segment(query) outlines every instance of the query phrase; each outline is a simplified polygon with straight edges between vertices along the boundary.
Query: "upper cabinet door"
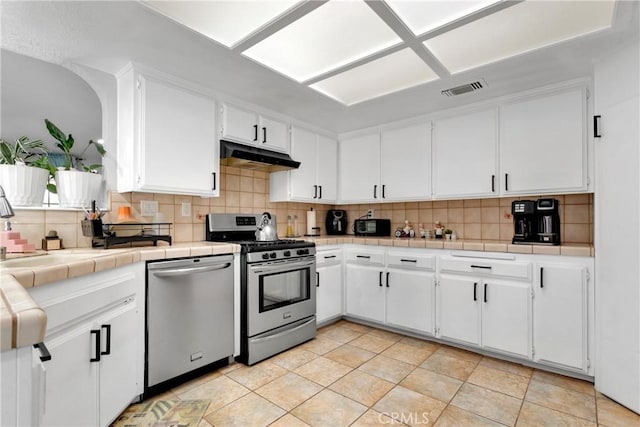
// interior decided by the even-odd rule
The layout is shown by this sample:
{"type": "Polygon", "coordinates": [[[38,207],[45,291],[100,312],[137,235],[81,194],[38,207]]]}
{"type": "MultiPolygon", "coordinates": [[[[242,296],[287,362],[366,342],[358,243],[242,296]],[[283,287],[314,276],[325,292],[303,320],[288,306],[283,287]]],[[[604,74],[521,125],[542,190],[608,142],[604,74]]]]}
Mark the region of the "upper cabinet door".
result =
{"type": "Polygon", "coordinates": [[[318,196],[317,179],[317,139],[316,134],[298,127],[293,127],[292,132],[291,157],[295,160],[301,162],[300,168],[290,171],[290,199],[302,201],[317,201],[318,196]]]}
{"type": "MultiPolygon", "coordinates": [[[[337,201],[338,173],[338,142],[334,139],[319,135],[317,144],[317,183],[319,186],[319,191],[318,198],[320,202],[327,203],[332,203],[337,201]]],[[[293,156],[294,160],[297,157],[293,156]]]]}
{"type": "Polygon", "coordinates": [[[140,108],[139,112],[140,128],[137,186],[139,190],[210,196],[218,195],[218,168],[219,164],[215,122],[216,103],[213,99],[177,85],[150,77],[140,76],[140,108]]]}
{"type": "Polygon", "coordinates": [[[380,139],[379,132],[345,139],[340,142],[340,174],[341,202],[381,201],[380,170],[380,139]]]}
{"type": "Polygon", "coordinates": [[[500,107],[500,140],[501,188],[502,194],[533,194],[587,191],[587,147],[586,124],[586,90],[581,88],[568,91],[504,105],[500,107]]]}
{"type": "Polygon", "coordinates": [[[239,108],[225,103],[222,107],[222,113],[221,134],[223,138],[245,143],[253,144],[257,144],[261,137],[261,131],[258,124],[258,117],[256,113],[239,108]]]}
{"type": "Polygon", "coordinates": [[[415,125],[396,129],[382,131],[381,136],[381,196],[383,201],[423,200],[430,199],[431,193],[430,178],[431,174],[430,165],[430,126],[427,122],[415,125]]]}
{"type": "Polygon", "coordinates": [[[289,152],[289,133],[287,124],[261,115],[258,144],[264,148],[270,149],[283,152],[289,152]]]}
{"type": "Polygon", "coordinates": [[[498,195],[499,189],[497,166],[497,150],[496,109],[491,109],[444,119],[436,120],[433,125],[432,143],[433,151],[433,160],[432,164],[433,176],[434,198],[454,198],[488,196],[498,195]]]}

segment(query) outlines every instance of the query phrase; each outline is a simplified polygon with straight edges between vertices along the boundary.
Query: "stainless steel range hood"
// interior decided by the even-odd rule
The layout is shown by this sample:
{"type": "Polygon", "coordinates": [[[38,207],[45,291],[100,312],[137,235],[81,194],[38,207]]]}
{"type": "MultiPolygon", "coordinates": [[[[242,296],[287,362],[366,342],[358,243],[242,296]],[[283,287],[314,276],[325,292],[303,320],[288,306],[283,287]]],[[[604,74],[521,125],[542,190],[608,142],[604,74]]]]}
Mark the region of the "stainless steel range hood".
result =
{"type": "Polygon", "coordinates": [[[271,172],[293,169],[297,169],[301,163],[293,160],[288,154],[240,144],[233,142],[224,140],[220,140],[220,163],[223,165],[248,169],[261,170],[271,172]]]}

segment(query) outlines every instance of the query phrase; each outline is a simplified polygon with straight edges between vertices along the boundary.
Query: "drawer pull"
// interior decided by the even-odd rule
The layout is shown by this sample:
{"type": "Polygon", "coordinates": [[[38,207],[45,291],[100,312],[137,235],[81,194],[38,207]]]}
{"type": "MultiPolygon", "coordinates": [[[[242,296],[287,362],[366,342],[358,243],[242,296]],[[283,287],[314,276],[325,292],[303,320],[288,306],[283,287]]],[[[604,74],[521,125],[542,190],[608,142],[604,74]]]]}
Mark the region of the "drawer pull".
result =
{"type": "Polygon", "coordinates": [[[368,259],[372,258],[370,256],[360,255],[356,255],[356,258],[368,259]]]}
{"type": "Polygon", "coordinates": [[[330,255],[328,256],[324,256],[324,259],[330,259],[338,257],[335,255],[330,255]]]}
{"type": "Polygon", "coordinates": [[[51,360],[51,355],[48,349],[44,343],[45,342],[41,342],[33,345],[33,347],[37,349],[38,350],[40,354],[39,359],[43,362],[51,360]]]}
{"type": "Polygon", "coordinates": [[[400,259],[401,262],[406,262],[417,263],[417,260],[415,259],[400,259]]]}
{"type": "Polygon", "coordinates": [[[472,268],[488,269],[489,270],[493,268],[490,266],[474,265],[469,266],[472,268]]]}

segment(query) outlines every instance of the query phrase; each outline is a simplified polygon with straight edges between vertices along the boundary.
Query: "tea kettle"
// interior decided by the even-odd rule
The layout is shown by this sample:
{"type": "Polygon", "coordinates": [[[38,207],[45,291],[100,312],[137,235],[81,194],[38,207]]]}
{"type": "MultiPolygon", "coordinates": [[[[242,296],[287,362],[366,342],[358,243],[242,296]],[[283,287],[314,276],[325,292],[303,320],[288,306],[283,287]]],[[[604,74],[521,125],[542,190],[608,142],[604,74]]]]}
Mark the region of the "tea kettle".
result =
{"type": "Polygon", "coordinates": [[[255,233],[256,239],[258,241],[274,241],[278,240],[276,228],[272,223],[272,218],[269,212],[263,212],[258,228],[255,233]]]}

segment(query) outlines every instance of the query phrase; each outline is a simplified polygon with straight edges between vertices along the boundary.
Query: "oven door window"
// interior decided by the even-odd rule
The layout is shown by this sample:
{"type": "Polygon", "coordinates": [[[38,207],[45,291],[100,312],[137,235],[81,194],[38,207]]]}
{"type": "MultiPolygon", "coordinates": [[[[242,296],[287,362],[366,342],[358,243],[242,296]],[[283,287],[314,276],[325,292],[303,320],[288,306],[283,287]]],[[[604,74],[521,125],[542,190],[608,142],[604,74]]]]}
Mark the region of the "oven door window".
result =
{"type": "Polygon", "coordinates": [[[310,268],[306,267],[301,269],[291,270],[270,274],[260,275],[259,280],[259,291],[260,303],[259,310],[261,313],[310,299],[310,288],[311,284],[310,277],[310,268]]]}

